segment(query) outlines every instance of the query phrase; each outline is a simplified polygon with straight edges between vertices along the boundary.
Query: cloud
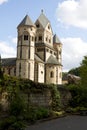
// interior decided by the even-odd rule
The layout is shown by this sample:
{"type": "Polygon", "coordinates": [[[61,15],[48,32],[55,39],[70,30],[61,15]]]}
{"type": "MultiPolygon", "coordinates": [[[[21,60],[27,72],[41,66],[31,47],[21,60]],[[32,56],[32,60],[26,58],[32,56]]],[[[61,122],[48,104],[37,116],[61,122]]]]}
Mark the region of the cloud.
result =
{"type": "Polygon", "coordinates": [[[66,71],[67,69],[67,71],[71,69],[79,66],[84,56],[87,55],[87,43],[85,42],[80,38],[73,38],[69,37],[67,38],[61,38],[61,40],[63,44],[63,52],[62,53],[63,61],[62,65],[63,63],[63,70],[66,71]]]}
{"type": "Polygon", "coordinates": [[[12,37],[12,42],[17,44],[17,37],[13,38],[12,37]]]}
{"type": "Polygon", "coordinates": [[[67,0],[66,2],[66,0],[58,4],[58,6],[56,12],[57,20],[62,23],[68,26],[73,26],[81,28],[83,28],[87,29],[87,0],[77,0],[79,1],[75,0],[67,0]]]}
{"type": "Polygon", "coordinates": [[[0,5],[8,1],[9,0],[0,0],[0,5]]]}
{"type": "Polygon", "coordinates": [[[15,47],[12,47],[8,42],[0,41],[0,53],[2,58],[16,57],[16,51],[15,47]]]}

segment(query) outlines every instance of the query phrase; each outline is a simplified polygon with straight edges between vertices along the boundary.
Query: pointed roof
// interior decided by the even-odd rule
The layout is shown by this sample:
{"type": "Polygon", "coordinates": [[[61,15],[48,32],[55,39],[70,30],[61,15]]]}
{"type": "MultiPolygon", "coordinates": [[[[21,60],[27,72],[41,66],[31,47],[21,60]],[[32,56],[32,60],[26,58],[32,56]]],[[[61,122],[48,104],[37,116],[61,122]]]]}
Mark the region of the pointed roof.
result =
{"type": "Polygon", "coordinates": [[[19,25],[18,26],[18,27],[23,26],[36,26],[34,24],[28,15],[26,15],[19,25]]]}
{"type": "Polygon", "coordinates": [[[61,43],[61,42],[56,34],[55,34],[53,38],[53,43],[61,43]]]}
{"type": "Polygon", "coordinates": [[[50,22],[46,16],[44,14],[42,10],[41,13],[39,17],[36,21],[35,24],[38,20],[43,27],[44,29],[49,22],[50,24],[50,22]]]}
{"type": "Polygon", "coordinates": [[[2,60],[2,64],[1,62],[2,66],[16,66],[16,58],[5,58],[3,59],[2,60]]]}
{"type": "Polygon", "coordinates": [[[48,59],[46,63],[49,64],[53,64],[58,65],[59,64],[56,58],[52,55],[48,58],[48,59]]]}
{"type": "Polygon", "coordinates": [[[40,62],[44,63],[43,62],[40,58],[41,57],[37,57],[39,56],[35,54],[34,57],[36,61],[40,62]]]}

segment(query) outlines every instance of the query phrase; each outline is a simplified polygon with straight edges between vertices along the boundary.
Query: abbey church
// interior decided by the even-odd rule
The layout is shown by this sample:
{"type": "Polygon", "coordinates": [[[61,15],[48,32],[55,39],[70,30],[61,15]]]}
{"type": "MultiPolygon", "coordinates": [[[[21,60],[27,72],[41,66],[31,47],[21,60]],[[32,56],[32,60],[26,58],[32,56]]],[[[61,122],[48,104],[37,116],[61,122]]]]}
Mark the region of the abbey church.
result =
{"type": "Polygon", "coordinates": [[[46,16],[44,15],[43,10],[34,24],[28,15],[27,14],[24,18],[20,23],[17,28],[18,35],[17,38],[17,57],[15,58],[6,58],[2,59],[2,69],[4,73],[12,76],[16,76],[22,78],[29,79],[36,82],[44,83],[51,84],[49,83],[58,84],[62,84],[62,44],[56,34],[54,36],[53,31],[50,22],[46,16]]]}

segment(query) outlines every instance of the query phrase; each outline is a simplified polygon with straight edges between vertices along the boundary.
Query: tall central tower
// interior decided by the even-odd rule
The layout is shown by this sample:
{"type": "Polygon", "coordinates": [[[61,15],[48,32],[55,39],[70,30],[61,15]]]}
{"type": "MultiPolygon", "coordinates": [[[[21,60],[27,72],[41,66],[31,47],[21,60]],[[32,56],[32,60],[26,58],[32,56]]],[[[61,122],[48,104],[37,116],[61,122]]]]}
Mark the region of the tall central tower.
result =
{"type": "Polygon", "coordinates": [[[17,54],[16,69],[16,76],[23,78],[28,78],[26,79],[34,80],[34,53],[35,47],[34,42],[35,44],[35,38],[36,28],[32,21],[31,20],[27,14],[22,21],[18,26],[17,28],[18,32],[18,36],[17,47],[17,54]]]}

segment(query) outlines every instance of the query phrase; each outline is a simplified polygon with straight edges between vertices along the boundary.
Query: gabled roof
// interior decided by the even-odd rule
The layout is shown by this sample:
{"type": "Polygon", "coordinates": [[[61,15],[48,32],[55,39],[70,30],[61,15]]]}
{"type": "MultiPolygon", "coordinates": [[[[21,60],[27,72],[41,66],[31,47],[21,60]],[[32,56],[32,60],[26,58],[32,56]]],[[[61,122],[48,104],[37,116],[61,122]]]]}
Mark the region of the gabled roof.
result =
{"type": "Polygon", "coordinates": [[[3,58],[5,59],[1,59],[1,65],[4,66],[16,66],[16,58],[3,58]]]}
{"type": "Polygon", "coordinates": [[[43,27],[44,29],[46,27],[49,22],[50,24],[50,22],[46,16],[44,15],[43,11],[42,11],[39,17],[36,21],[35,23],[38,21],[43,27]]]}
{"type": "Polygon", "coordinates": [[[19,25],[18,26],[18,27],[23,26],[36,26],[34,24],[28,15],[26,15],[19,25]]]}
{"type": "Polygon", "coordinates": [[[49,64],[53,64],[58,65],[59,64],[56,58],[52,55],[48,58],[48,59],[46,63],[49,64]]]}
{"type": "Polygon", "coordinates": [[[56,34],[55,34],[53,38],[53,43],[61,43],[61,42],[56,34]]]}
{"type": "Polygon", "coordinates": [[[34,55],[35,61],[42,62],[43,64],[43,62],[40,58],[40,56],[39,58],[36,54],[34,55]]]}

